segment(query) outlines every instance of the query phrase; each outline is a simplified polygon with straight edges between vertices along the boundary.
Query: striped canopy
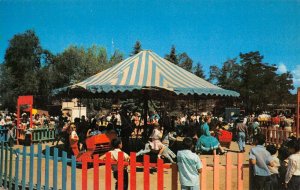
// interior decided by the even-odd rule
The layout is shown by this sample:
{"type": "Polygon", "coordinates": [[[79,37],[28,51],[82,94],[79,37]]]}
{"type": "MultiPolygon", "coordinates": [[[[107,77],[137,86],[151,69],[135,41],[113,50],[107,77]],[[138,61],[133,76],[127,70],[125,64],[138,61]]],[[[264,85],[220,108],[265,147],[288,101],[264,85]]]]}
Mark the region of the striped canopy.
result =
{"type": "Polygon", "coordinates": [[[165,90],[178,95],[200,95],[223,96],[239,97],[239,93],[232,91],[223,89],[204,80],[176,65],[162,58],[152,51],[146,50],[139,53],[127,59],[112,67],[90,77],[83,81],[76,84],[54,90],[53,93],[56,94],[76,89],[83,89],[93,93],[118,93],[131,92],[137,90],[137,91],[146,89],[151,90],[165,90]]]}

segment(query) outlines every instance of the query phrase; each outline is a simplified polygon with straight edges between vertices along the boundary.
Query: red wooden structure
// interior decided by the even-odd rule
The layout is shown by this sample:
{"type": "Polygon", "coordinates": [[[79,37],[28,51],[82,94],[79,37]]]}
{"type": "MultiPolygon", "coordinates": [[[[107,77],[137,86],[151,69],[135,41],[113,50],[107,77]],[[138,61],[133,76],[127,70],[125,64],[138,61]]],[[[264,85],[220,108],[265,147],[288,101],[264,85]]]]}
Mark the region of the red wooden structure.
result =
{"type": "MultiPolygon", "coordinates": [[[[150,158],[148,154],[144,156],[143,162],[136,162],[136,153],[130,153],[130,162],[123,161],[123,154],[120,152],[118,156],[118,161],[112,161],[109,151],[106,155],[106,160],[100,160],[98,155],[94,155],[93,158],[85,157],[82,160],[82,172],[81,185],[83,190],[92,189],[96,190],[103,189],[108,190],[112,189],[112,185],[111,181],[112,175],[111,168],[112,164],[116,164],[119,172],[118,175],[118,189],[122,190],[124,185],[123,174],[123,168],[126,167],[130,168],[128,185],[130,190],[136,190],[138,185],[143,184],[143,189],[147,190],[154,189],[163,190],[165,185],[164,174],[168,169],[171,173],[171,184],[167,185],[173,190],[178,190],[178,169],[176,164],[165,164],[162,159],[158,159],[156,163],[150,163],[150,158]],[[104,184],[99,184],[99,167],[101,164],[105,164],[105,179],[104,184]],[[157,169],[157,181],[156,186],[150,179],[150,168],[153,167],[157,169]],[[143,168],[143,181],[139,181],[137,185],[137,168],[143,168]],[[93,163],[93,178],[88,178],[88,163],[93,163]],[[93,187],[88,186],[89,180],[93,180],[93,187]]],[[[232,155],[233,154],[229,153],[226,156],[226,161],[225,165],[220,164],[220,156],[215,154],[213,164],[207,164],[206,158],[202,159],[203,168],[199,179],[201,190],[211,189],[216,190],[220,189],[221,182],[225,180],[225,189],[229,190],[233,189],[244,190],[244,169],[249,167],[247,164],[243,164],[244,154],[241,153],[237,154],[237,164],[233,164],[232,155]],[[213,187],[208,187],[207,181],[209,172],[213,172],[213,187]],[[221,178],[220,177],[224,171],[225,169],[225,176],[221,178]],[[237,178],[235,183],[232,178],[237,178]],[[233,175],[234,172],[237,176],[233,175]]]]}
{"type": "Polygon", "coordinates": [[[298,88],[297,93],[297,115],[296,119],[297,117],[296,126],[297,126],[296,131],[296,135],[298,139],[300,136],[299,134],[300,130],[299,132],[300,122],[300,88],[298,88]]]}
{"type": "Polygon", "coordinates": [[[19,140],[23,138],[24,137],[20,136],[20,130],[25,130],[21,127],[20,126],[20,107],[23,105],[27,105],[29,106],[27,110],[29,111],[30,115],[30,129],[32,126],[32,116],[33,100],[33,96],[19,96],[17,102],[17,136],[16,134],[17,138],[17,144],[19,144],[19,140]]]}
{"type": "Polygon", "coordinates": [[[92,159],[87,157],[82,157],[82,189],[85,190],[92,188],[88,186],[88,176],[87,178],[88,170],[88,163],[93,163],[94,172],[93,185],[93,189],[96,190],[102,189],[111,190],[111,168],[112,164],[116,164],[119,172],[118,173],[118,189],[123,189],[124,182],[123,177],[123,168],[128,166],[130,167],[129,180],[128,184],[131,190],[137,190],[136,184],[137,186],[136,179],[136,167],[143,167],[144,173],[144,189],[147,190],[154,189],[163,190],[164,186],[164,169],[170,169],[172,165],[168,164],[164,164],[163,159],[158,159],[157,163],[150,163],[150,159],[149,155],[145,155],[143,163],[136,162],[136,153],[130,153],[130,162],[124,162],[124,155],[120,152],[118,156],[118,161],[112,161],[110,151],[106,155],[106,160],[100,160],[98,155],[96,153],[92,159]],[[99,188],[99,164],[105,164],[105,185],[99,188]],[[150,179],[150,167],[153,167],[157,168],[157,186],[155,187],[151,186],[150,179]]]}

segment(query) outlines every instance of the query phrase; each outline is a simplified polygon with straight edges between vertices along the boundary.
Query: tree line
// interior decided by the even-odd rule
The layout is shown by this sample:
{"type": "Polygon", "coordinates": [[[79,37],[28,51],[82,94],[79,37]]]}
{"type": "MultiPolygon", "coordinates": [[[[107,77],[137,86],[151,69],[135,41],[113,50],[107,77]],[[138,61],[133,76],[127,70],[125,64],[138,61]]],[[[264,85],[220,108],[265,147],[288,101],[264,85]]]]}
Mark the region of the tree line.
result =
{"type": "MultiPolygon", "coordinates": [[[[6,108],[10,110],[15,110],[16,100],[19,95],[32,94],[37,99],[39,104],[46,105],[50,103],[49,99],[51,90],[76,83],[110,67],[120,62],[124,59],[124,54],[118,50],[115,50],[112,55],[108,55],[106,48],[96,45],[86,48],[79,46],[71,45],[60,53],[54,54],[41,46],[38,36],[31,29],[23,33],[14,35],[10,41],[5,53],[4,61],[0,66],[0,97],[1,109],[6,108]]],[[[278,74],[276,65],[265,63],[261,54],[257,51],[245,53],[241,53],[235,58],[229,59],[223,63],[220,68],[214,65],[210,66],[209,77],[205,76],[202,65],[198,61],[196,65],[186,52],[176,53],[176,47],[172,46],[170,52],[164,56],[166,59],[190,72],[215,84],[223,88],[236,91],[241,94],[240,101],[247,111],[252,111],[258,108],[266,108],[268,104],[278,104],[287,103],[291,101],[293,97],[289,91],[294,89],[291,72],[278,74]]],[[[142,51],[142,44],[137,40],[130,55],[134,55],[142,51]]]]}

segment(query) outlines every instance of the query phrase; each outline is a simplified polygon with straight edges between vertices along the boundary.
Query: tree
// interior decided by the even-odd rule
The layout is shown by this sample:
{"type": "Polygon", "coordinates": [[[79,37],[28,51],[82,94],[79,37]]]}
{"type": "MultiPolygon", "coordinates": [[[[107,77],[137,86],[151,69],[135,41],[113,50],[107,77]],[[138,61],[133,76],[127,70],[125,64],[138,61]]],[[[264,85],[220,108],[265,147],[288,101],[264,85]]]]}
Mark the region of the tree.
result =
{"type": "Polygon", "coordinates": [[[179,54],[178,59],[178,65],[184,69],[190,72],[192,72],[192,70],[193,60],[187,55],[188,54],[184,52],[184,53],[179,54]]]}
{"type": "Polygon", "coordinates": [[[292,75],[289,73],[285,73],[280,75],[276,74],[277,68],[273,65],[268,64],[263,62],[263,56],[257,51],[255,52],[244,53],[246,54],[241,53],[239,57],[239,63],[237,58],[234,59],[230,59],[223,63],[223,65],[221,69],[216,66],[210,66],[210,81],[216,81],[217,85],[223,88],[236,91],[240,93],[241,101],[247,112],[259,111],[268,109],[268,104],[276,104],[285,103],[284,99],[285,100],[290,99],[291,95],[290,91],[294,88],[292,84],[292,75]]]}
{"type": "Polygon", "coordinates": [[[133,50],[131,54],[131,56],[134,55],[138,54],[141,50],[142,52],[142,47],[140,41],[136,41],[135,46],[134,44],[133,50]]]}
{"type": "Polygon", "coordinates": [[[110,67],[116,64],[121,62],[122,60],[123,62],[124,57],[123,52],[122,54],[119,50],[115,50],[114,54],[112,55],[109,61],[109,67],[110,67]]]}
{"type": "Polygon", "coordinates": [[[206,77],[203,70],[203,66],[198,62],[194,68],[193,66],[193,73],[197,76],[201,78],[205,79],[206,77]]]}
{"type": "Polygon", "coordinates": [[[171,47],[171,50],[169,55],[168,53],[165,57],[165,59],[177,65],[178,65],[178,59],[176,53],[176,49],[174,45],[171,47]]]}
{"type": "Polygon", "coordinates": [[[291,96],[290,90],[292,90],[294,89],[293,82],[293,77],[291,73],[289,72],[285,72],[287,73],[283,73],[276,76],[276,81],[275,79],[276,87],[277,87],[275,91],[276,95],[275,97],[274,95],[275,100],[277,103],[278,104],[286,104],[290,102],[291,98],[292,94],[291,96]]]}
{"type": "Polygon", "coordinates": [[[65,50],[54,58],[53,64],[49,68],[50,75],[53,88],[57,88],[65,86],[76,83],[85,79],[107,68],[109,64],[107,58],[107,54],[105,48],[94,45],[86,49],[82,47],[71,45],[65,50]]]}
{"type": "Polygon", "coordinates": [[[43,57],[44,51],[41,46],[39,39],[36,35],[34,31],[28,30],[21,34],[14,35],[10,41],[7,49],[5,55],[3,66],[1,67],[2,73],[4,80],[0,90],[1,96],[3,99],[2,107],[9,108],[12,110],[15,110],[15,103],[18,96],[28,94],[37,95],[39,91],[39,73],[41,66],[43,62],[43,57]]]}

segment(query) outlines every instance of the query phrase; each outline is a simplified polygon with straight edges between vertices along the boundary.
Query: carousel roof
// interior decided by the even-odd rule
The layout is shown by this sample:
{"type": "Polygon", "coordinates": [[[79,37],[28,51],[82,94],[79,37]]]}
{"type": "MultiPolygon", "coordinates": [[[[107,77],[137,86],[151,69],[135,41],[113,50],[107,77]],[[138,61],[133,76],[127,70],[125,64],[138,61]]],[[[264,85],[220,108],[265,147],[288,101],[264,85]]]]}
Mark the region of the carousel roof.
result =
{"type": "Polygon", "coordinates": [[[238,97],[239,93],[230,90],[226,90],[206,81],[205,80],[162,58],[152,51],[145,50],[119,63],[114,66],[96,74],[76,84],[54,90],[52,94],[57,94],[75,89],[83,89],[93,93],[116,93],[131,92],[135,90],[152,89],[161,89],[169,91],[178,95],[201,95],[224,96],[238,97]]]}

